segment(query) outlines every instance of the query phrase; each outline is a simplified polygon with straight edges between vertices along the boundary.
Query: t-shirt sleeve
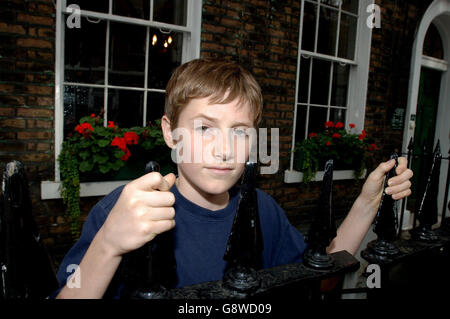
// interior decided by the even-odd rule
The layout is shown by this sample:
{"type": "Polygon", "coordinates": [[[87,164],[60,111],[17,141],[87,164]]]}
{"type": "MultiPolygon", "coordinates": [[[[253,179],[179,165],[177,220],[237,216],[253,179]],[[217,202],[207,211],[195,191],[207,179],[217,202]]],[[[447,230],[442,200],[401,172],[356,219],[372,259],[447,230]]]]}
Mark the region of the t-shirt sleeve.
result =
{"type": "Polygon", "coordinates": [[[264,242],[263,263],[264,268],[268,268],[291,263],[298,263],[302,262],[302,257],[306,248],[306,244],[303,236],[288,220],[284,211],[270,195],[258,189],[258,206],[264,242]]]}

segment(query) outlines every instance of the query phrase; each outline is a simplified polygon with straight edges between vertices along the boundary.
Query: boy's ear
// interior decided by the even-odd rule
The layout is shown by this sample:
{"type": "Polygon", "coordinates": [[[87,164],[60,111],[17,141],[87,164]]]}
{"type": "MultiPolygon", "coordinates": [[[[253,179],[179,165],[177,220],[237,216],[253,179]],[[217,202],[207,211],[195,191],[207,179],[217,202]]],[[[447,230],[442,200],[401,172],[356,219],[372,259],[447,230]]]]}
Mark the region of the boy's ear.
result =
{"type": "Polygon", "coordinates": [[[161,120],[161,125],[163,133],[163,136],[167,146],[173,149],[175,146],[172,136],[172,132],[171,125],[169,118],[165,115],[164,114],[161,120]]]}

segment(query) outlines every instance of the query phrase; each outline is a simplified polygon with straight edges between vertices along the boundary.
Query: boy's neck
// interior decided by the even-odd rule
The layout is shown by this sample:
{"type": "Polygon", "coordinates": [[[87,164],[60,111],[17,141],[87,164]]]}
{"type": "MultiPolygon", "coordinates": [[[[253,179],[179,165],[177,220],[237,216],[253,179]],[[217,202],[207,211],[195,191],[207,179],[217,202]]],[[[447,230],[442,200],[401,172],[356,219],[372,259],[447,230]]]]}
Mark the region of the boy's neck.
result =
{"type": "Polygon", "coordinates": [[[185,198],[199,206],[213,211],[218,210],[225,208],[228,204],[229,200],[229,192],[227,191],[221,194],[209,194],[204,192],[197,188],[195,188],[187,181],[183,178],[178,177],[175,182],[178,190],[185,198]]]}

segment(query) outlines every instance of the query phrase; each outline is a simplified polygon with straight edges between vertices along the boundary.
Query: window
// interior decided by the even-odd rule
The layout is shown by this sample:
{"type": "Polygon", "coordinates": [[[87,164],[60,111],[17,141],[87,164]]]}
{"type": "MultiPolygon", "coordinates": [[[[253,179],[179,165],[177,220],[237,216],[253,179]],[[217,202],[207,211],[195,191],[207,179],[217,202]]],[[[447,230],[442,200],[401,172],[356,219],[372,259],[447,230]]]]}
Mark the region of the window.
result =
{"type": "MultiPolygon", "coordinates": [[[[369,14],[366,10],[371,1],[345,0],[302,0],[299,30],[299,43],[295,105],[295,123],[292,150],[295,146],[295,141],[300,141],[308,137],[308,133],[322,131],[326,121],[349,123],[355,123],[358,130],[363,128],[370,51],[371,29],[365,24],[369,14]]],[[[294,154],[292,153],[290,171],[293,171],[294,154]]]]}
{"type": "Polygon", "coordinates": [[[55,100],[55,179],[59,182],[59,171],[56,159],[59,154],[64,137],[73,130],[81,117],[92,114],[102,114],[106,126],[109,121],[113,121],[121,127],[144,126],[151,121],[162,117],[164,105],[165,87],[174,69],[183,63],[199,57],[200,45],[201,1],[190,0],[62,0],[57,3],[55,100]],[[68,20],[74,21],[74,14],[79,16],[79,24],[67,24],[68,20]],[[77,5],[81,11],[74,11],[72,5],[77,5]]]}

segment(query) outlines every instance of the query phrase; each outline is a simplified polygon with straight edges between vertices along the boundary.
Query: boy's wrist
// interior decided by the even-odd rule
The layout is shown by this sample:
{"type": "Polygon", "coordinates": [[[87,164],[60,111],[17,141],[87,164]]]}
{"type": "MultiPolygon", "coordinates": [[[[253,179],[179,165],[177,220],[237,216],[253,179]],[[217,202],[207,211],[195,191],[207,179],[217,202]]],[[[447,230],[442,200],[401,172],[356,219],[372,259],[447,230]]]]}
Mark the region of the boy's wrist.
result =
{"type": "Polygon", "coordinates": [[[122,256],[113,246],[109,244],[104,235],[104,231],[103,227],[101,227],[94,238],[93,241],[98,248],[100,253],[102,253],[105,257],[110,258],[121,258],[122,256]]]}

